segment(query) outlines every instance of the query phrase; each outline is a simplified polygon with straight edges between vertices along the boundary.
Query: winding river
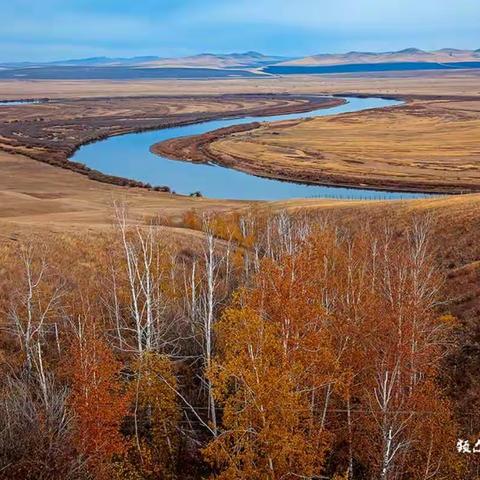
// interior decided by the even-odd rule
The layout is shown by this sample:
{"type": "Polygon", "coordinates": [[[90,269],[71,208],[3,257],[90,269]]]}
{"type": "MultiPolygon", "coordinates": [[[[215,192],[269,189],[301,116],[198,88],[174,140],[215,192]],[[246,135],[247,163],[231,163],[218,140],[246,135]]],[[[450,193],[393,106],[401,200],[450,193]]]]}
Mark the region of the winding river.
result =
{"type": "Polygon", "coordinates": [[[173,138],[200,134],[221,128],[244,123],[274,121],[331,115],[397,105],[402,102],[378,98],[346,98],[347,103],[333,108],[315,110],[308,112],[281,115],[214,120],[196,124],[146,132],[126,134],[112,137],[81,147],[71,159],[107,174],[133,179],[156,185],[168,185],[177,193],[186,194],[199,191],[205,196],[213,198],[248,200],[274,200],[316,197],[362,199],[384,199],[417,198],[426,196],[422,194],[377,191],[373,190],[307,185],[258,177],[234,170],[214,165],[200,164],[178,161],[155,155],[149,151],[150,146],[158,142],[173,138]]]}

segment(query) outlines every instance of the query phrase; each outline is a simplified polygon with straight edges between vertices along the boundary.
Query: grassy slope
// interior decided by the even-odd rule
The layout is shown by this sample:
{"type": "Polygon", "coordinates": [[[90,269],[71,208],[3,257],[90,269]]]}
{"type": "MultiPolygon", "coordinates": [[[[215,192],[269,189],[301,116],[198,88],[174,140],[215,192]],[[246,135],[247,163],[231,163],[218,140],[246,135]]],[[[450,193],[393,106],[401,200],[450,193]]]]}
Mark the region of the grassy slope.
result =
{"type": "Polygon", "coordinates": [[[175,220],[181,218],[184,212],[192,208],[205,209],[229,209],[244,204],[237,202],[221,201],[186,197],[134,188],[127,188],[95,182],[79,174],[41,163],[22,156],[0,152],[0,231],[3,236],[15,238],[19,234],[35,232],[81,232],[102,230],[111,226],[114,201],[126,202],[129,206],[132,220],[142,222],[147,218],[159,215],[168,216],[175,220]]]}

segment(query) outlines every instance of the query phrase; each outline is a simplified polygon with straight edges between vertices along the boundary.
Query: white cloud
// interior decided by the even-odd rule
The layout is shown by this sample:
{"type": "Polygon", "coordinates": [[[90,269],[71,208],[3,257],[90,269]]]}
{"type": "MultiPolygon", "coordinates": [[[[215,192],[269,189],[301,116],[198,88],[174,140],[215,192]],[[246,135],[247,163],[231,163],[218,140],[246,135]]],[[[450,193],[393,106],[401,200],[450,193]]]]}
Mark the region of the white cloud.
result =
{"type": "Polygon", "coordinates": [[[208,50],[222,52],[237,50],[254,49],[274,53],[302,54],[351,49],[385,50],[416,46],[420,48],[439,48],[444,46],[480,48],[480,0],[142,0],[4,0],[1,11],[2,27],[0,34],[0,60],[5,60],[4,55],[31,58],[39,56],[43,46],[50,56],[64,57],[70,47],[71,55],[101,55],[105,52],[170,55],[190,54],[208,50]]]}

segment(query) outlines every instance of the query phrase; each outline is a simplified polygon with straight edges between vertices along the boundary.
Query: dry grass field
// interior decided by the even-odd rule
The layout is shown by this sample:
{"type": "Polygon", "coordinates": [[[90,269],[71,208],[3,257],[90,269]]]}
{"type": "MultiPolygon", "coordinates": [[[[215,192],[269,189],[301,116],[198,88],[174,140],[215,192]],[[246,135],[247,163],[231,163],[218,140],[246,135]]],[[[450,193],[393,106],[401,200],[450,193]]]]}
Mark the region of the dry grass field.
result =
{"type": "MultiPolygon", "coordinates": [[[[193,104],[191,100],[155,103],[148,109],[149,99],[139,99],[141,103],[135,105],[123,97],[116,102],[94,98],[108,96],[115,97],[157,95],[168,95],[270,92],[338,93],[347,92],[382,94],[399,93],[406,95],[450,95],[480,96],[479,80],[480,72],[456,72],[404,73],[403,74],[332,76],[293,78],[271,78],[246,80],[238,79],[215,81],[98,82],[44,82],[16,81],[0,83],[0,98],[61,98],[60,103],[41,106],[53,121],[70,123],[74,120],[88,126],[93,118],[103,120],[105,126],[117,125],[119,115],[141,118],[143,111],[156,111],[159,117],[166,112],[177,113],[199,109],[205,112],[214,102],[193,104]],[[82,104],[89,108],[76,110],[70,106],[82,104]],[[91,103],[85,102],[91,96],[91,103]]],[[[191,208],[228,210],[245,207],[245,203],[184,197],[143,189],[103,184],[76,173],[38,162],[17,153],[1,152],[0,157],[0,227],[3,237],[9,238],[27,232],[53,232],[94,231],[111,226],[113,200],[125,200],[129,203],[133,219],[139,221],[157,215],[178,219],[191,208]]],[[[480,202],[480,196],[470,196],[408,202],[363,202],[320,200],[299,200],[269,204],[268,208],[304,208],[334,211],[347,218],[361,209],[371,214],[385,210],[402,212],[429,207],[442,213],[442,225],[448,226],[450,217],[467,226],[473,221],[480,202]]],[[[453,115],[455,123],[459,112],[468,117],[478,114],[475,110],[469,112],[466,103],[457,101],[454,114],[450,112],[451,103],[442,100],[428,103],[438,114],[438,127],[453,115]]],[[[9,119],[14,107],[2,110],[3,123],[19,119],[33,125],[37,114],[35,107],[22,106],[23,118],[17,113],[9,119]]],[[[432,125],[432,119],[414,115],[413,111],[422,105],[415,103],[405,109],[412,110],[405,118],[411,117],[427,126],[432,125]]],[[[335,135],[348,126],[339,122],[335,135]]],[[[473,255],[458,262],[459,266],[473,259],[473,255]]],[[[98,134],[95,124],[89,134],[98,134]]],[[[377,114],[365,113],[370,119],[377,114]]],[[[399,129],[398,120],[393,130],[399,129]]],[[[215,105],[216,109],[229,107],[215,105]]],[[[394,111],[401,112],[403,108],[394,111]]]]}
{"type": "MultiPolygon", "coordinates": [[[[185,197],[161,192],[156,192],[141,188],[122,187],[98,182],[77,173],[42,163],[23,156],[0,152],[0,240],[13,240],[26,235],[47,233],[62,234],[96,232],[111,228],[113,220],[114,202],[121,202],[128,205],[131,222],[143,223],[156,216],[168,217],[172,222],[179,221],[185,212],[193,208],[200,210],[228,210],[244,205],[239,202],[234,202],[185,197]]],[[[182,229],[182,233],[193,234],[182,229]]]]}
{"type": "Polygon", "coordinates": [[[34,159],[82,173],[96,180],[120,185],[143,186],[141,182],[109,176],[90,169],[84,165],[67,160],[80,145],[110,136],[131,132],[162,128],[208,120],[219,117],[272,114],[295,111],[301,111],[333,105],[342,100],[308,96],[272,95],[240,95],[194,96],[153,96],[110,98],[112,97],[52,100],[46,103],[0,106],[0,150],[10,153],[22,154],[34,159]]]}
{"type": "Polygon", "coordinates": [[[374,73],[313,75],[278,77],[270,75],[251,79],[245,78],[190,80],[99,81],[101,80],[86,81],[16,80],[0,81],[0,100],[26,98],[69,98],[146,96],[205,95],[259,93],[346,93],[420,95],[433,96],[480,96],[480,70],[456,70],[455,71],[413,72],[392,72],[374,73]]]}
{"type": "Polygon", "coordinates": [[[480,100],[438,100],[434,101],[415,101],[405,106],[306,120],[266,124],[256,129],[225,136],[214,141],[208,147],[209,158],[218,159],[219,163],[230,165],[245,171],[267,176],[317,183],[365,186],[398,190],[417,190],[439,192],[471,192],[480,190],[480,100]]]}

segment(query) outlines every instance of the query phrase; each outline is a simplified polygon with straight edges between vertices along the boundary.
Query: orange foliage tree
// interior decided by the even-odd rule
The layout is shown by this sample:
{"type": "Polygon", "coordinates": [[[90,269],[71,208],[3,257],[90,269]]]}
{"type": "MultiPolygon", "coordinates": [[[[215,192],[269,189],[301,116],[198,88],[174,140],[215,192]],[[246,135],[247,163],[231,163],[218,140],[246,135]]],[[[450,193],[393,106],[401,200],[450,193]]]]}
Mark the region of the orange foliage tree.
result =
{"type": "Polygon", "coordinates": [[[220,361],[211,368],[210,377],[216,387],[215,394],[223,410],[223,432],[210,443],[204,452],[211,464],[220,471],[217,478],[221,479],[310,478],[319,473],[324,457],[326,438],[311,421],[308,403],[295,384],[295,378],[299,373],[296,365],[289,365],[278,331],[278,326],[266,322],[251,308],[235,308],[226,311],[218,326],[218,332],[222,346],[220,361]]]}
{"type": "MultiPolygon", "coordinates": [[[[264,394],[277,400],[271,407],[279,409],[282,397],[277,381],[290,392],[297,392],[299,404],[287,402],[289,414],[281,415],[267,423],[263,434],[270,448],[282,451],[281,440],[272,436],[277,428],[283,428],[291,413],[321,435],[315,463],[310,464],[307,455],[303,467],[317,469],[326,453],[325,446],[332,448],[324,474],[346,475],[349,479],[359,475],[386,480],[396,478],[456,478],[461,470],[454,448],[456,427],[450,406],[436,380],[449,325],[434,313],[439,290],[438,279],[429,252],[426,224],[414,222],[406,236],[398,237],[388,227],[382,233],[365,230],[352,234],[328,227],[314,229],[303,241],[292,243],[291,236],[284,235],[284,248],[278,248],[272,259],[264,259],[252,288],[240,295],[241,302],[221,322],[218,333],[222,345],[216,368],[211,375],[224,407],[223,432],[206,450],[207,456],[227,478],[254,465],[258,468],[258,459],[253,453],[247,458],[245,452],[257,452],[258,418],[248,414],[246,399],[251,396],[254,407],[266,410],[264,394]],[[258,384],[256,391],[244,378],[254,379],[258,384]],[[265,348],[264,336],[268,334],[270,349],[265,348]],[[268,374],[259,375],[267,367],[268,374]]],[[[263,469],[266,478],[287,478],[306,474],[293,470],[283,471],[282,475],[263,469]]],[[[289,436],[294,437],[293,426],[289,436]]]]}
{"type": "Polygon", "coordinates": [[[130,383],[130,391],[132,402],[131,410],[132,422],[130,429],[128,450],[125,456],[120,469],[122,473],[121,478],[162,479],[174,478],[176,469],[178,449],[178,435],[177,431],[180,418],[180,410],[177,403],[176,393],[177,385],[170,360],[165,356],[152,352],[145,352],[132,363],[132,377],[130,383]]]}
{"type": "Polygon", "coordinates": [[[74,442],[79,452],[84,455],[96,479],[109,478],[112,464],[117,457],[125,452],[126,443],[120,431],[122,422],[128,411],[130,397],[120,377],[122,364],[116,360],[112,352],[100,335],[99,327],[90,321],[80,322],[68,350],[66,372],[71,384],[70,404],[76,418],[76,432],[74,442]]]}

